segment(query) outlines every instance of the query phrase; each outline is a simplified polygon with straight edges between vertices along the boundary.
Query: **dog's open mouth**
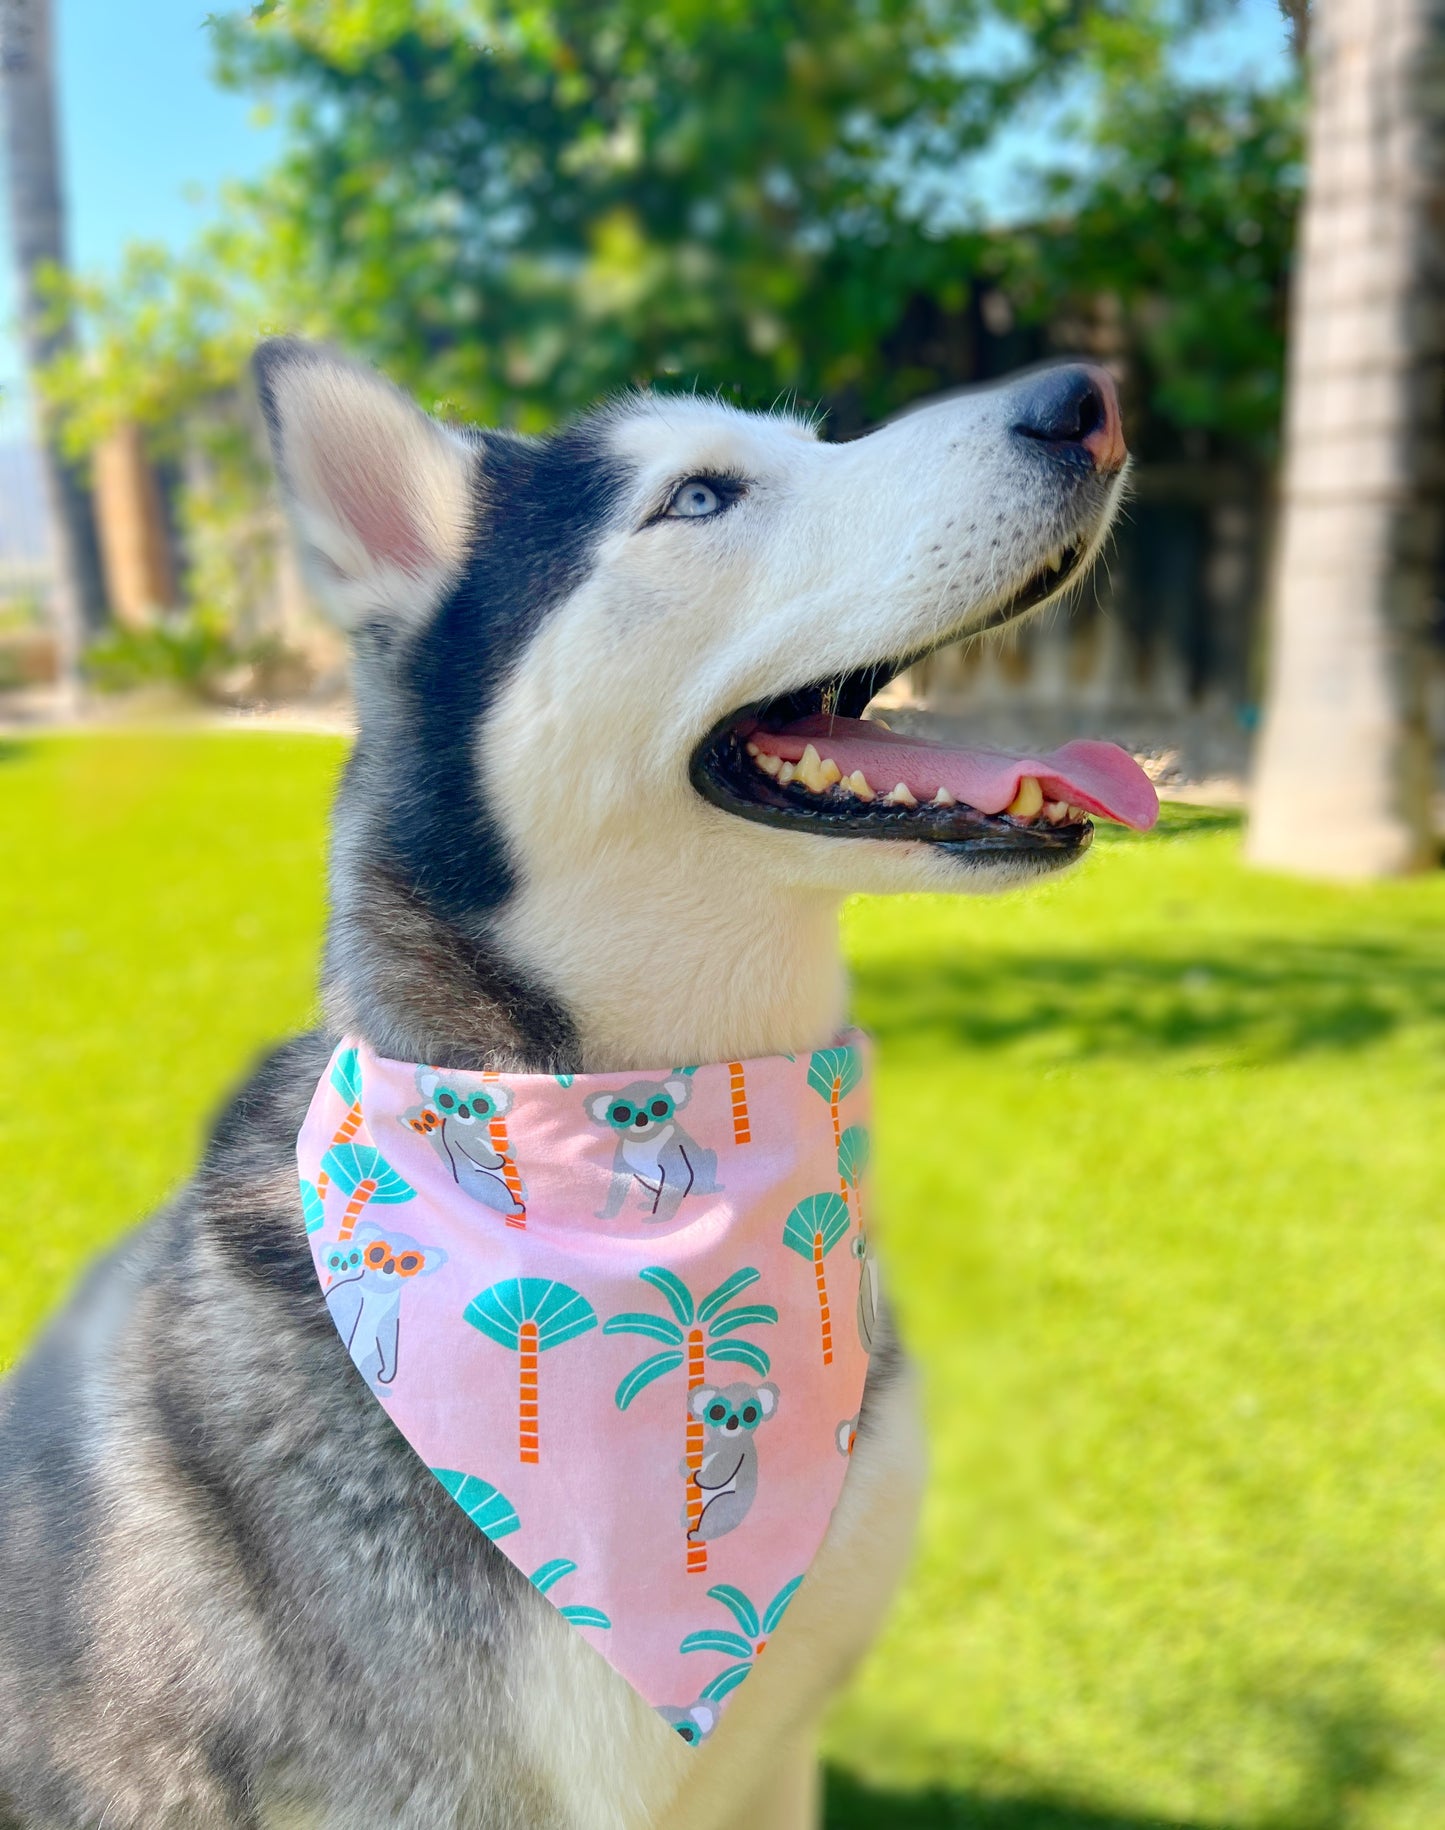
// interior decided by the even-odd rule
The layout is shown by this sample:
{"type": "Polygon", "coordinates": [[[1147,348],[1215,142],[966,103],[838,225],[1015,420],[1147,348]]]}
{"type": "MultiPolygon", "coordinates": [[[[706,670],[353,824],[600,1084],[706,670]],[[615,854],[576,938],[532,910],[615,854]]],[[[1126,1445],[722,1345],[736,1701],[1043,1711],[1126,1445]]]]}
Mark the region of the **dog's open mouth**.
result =
{"type": "Polygon", "coordinates": [[[739,710],[714,729],[692,757],[691,778],[698,793],[728,812],[766,824],[827,835],[930,843],[985,859],[1037,854],[1040,862],[1062,862],[1091,843],[1095,816],[1147,831],[1159,817],[1156,789],[1132,757],[1111,743],[1079,739],[1050,752],[1019,754],[952,745],[897,732],[861,716],[868,703],[907,661],[866,667],[739,710]]]}

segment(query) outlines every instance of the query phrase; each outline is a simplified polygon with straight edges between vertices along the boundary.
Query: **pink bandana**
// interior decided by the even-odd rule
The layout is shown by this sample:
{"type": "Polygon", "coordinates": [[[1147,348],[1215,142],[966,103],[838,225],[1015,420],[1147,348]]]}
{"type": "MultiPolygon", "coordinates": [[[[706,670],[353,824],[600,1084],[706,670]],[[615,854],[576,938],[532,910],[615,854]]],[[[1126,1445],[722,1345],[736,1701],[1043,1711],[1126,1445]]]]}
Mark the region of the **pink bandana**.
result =
{"type": "Polygon", "coordinates": [[[857,1033],[814,1053],[636,1074],[556,1076],[461,1073],[382,1059],[351,1040],[338,1047],[297,1140],[304,1214],[325,1299],[354,1363],[397,1427],[461,1508],[690,1744],[704,1739],[774,1632],[824,1537],[848,1468],[877,1310],[876,1272],[864,1239],[861,1198],[866,1155],[866,1043],[857,1033]]]}

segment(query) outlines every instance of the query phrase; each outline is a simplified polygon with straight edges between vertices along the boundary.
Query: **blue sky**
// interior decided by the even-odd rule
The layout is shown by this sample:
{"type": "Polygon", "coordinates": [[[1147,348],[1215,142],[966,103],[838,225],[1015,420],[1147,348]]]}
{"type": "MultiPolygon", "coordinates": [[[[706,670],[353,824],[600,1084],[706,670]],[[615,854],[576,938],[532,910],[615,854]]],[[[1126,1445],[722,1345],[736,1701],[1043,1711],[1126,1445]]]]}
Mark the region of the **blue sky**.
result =
{"type": "MultiPolygon", "coordinates": [[[[204,213],[187,192],[212,190],[225,179],[253,174],[276,153],[277,130],[256,123],[252,102],[219,90],[209,79],[210,53],[204,18],[226,0],[56,0],[61,123],[73,264],[83,269],[110,267],[130,239],[184,244],[204,213]]],[[[1240,0],[1233,18],[1190,50],[1190,71],[1226,80],[1235,70],[1265,76],[1285,65],[1285,35],[1275,0],[1240,0]]],[[[14,311],[5,242],[0,245],[0,384],[13,384],[19,377],[18,350],[6,330],[14,311]]],[[[1006,169],[1020,151],[1027,152],[1031,131],[1027,126],[976,174],[978,189],[1007,188],[1006,169]]]]}

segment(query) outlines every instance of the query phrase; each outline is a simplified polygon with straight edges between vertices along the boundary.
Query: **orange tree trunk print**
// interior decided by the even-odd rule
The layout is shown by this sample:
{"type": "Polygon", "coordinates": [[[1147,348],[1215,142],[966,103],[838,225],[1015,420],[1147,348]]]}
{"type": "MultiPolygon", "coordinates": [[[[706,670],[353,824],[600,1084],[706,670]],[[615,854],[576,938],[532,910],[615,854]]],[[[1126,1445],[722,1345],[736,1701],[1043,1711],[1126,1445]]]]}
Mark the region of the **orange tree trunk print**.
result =
{"type": "MultiPolygon", "coordinates": [[[[521,1212],[506,1217],[505,1224],[519,1230],[525,1230],[525,1206],[521,1176],[510,1150],[506,1121],[503,1113],[496,1111],[489,1122],[489,1137],[493,1148],[502,1159],[502,1174],[504,1182],[521,1212]]],[[[500,1080],[500,1075],[486,1071],[482,1076],[484,1083],[500,1080]]]]}
{"type": "Polygon", "coordinates": [[[750,1121],[747,1102],[744,1066],[740,1061],[729,1062],[731,1105],[735,1144],[741,1145],[751,1143],[750,1121]]]}
{"type": "Polygon", "coordinates": [[[518,1434],[519,1462],[535,1465],[540,1459],[539,1408],[539,1355],[596,1327],[596,1313],[584,1297],[563,1283],[543,1278],[506,1279],[479,1293],[467,1306],[463,1319],[488,1337],[519,1355],[518,1392],[518,1434]]]}
{"type": "MultiPolygon", "coordinates": [[[[332,1145],[348,1143],[354,1138],[362,1123],[361,1082],[358,1056],[355,1047],[342,1051],[331,1068],[330,1080],[333,1087],[341,1097],[349,1102],[349,1111],[330,1139],[332,1145]]],[[[327,1172],[323,1169],[318,1176],[316,1188],[320,1197],[324,1202],[329,1182],[327,1172]]]]}
{"type": "Polygon", "coordinates": [[[833,1352],[831,1317],[824,1262],[825,1256],[847,1233],[850,1222],[848,1206],[842,1196],[830,1192],[807,1197],[792,1210],[784,1225],[783,1244],[812,1263],[819,1306],[822,1358],[825,1365],[832,1364],[833,1352]]]}
{"type": "Polygon", "coordinates": [[[414,1198],[415,1191],[374,1147],[344,1143],[330,1148],[323,1155],[317,1189],[334,1182],[348,1200],[342,1216],[338,1237],[343,1242],[350,1240],[361,1214],[369,1204],[388,1205],[403,1203],[414,1198]]]}
{"type": "MultiPolygon", "coordinates": [[[[841,1102],[860,1082],[863,1064],[857,1050],[846,1045],[815,1052],[809,1061],[808,1084],[828,1102],[833,1128],[835,1154],[841,1150],[842,1136],[840,1110],[841,1102]]],[[[849,1187],[840,1170],[840,1192],[846,1207],[849,1187]]]]}
{"type": "Polygon", "coordinates": [[[644,1268],[639,1277],[665,1297],[671,1316],[639,1311],[616,1314],[603,1323],[604,1335],[638,1335],[665,1344],[641,1362],[618,1384],[614,1402],[624,1413],[641,1392],[656,1381],[678,1371],[685,1371],[684,1459],[687,1471],[685,1557],[688,1574],[707,1573],[707,1542],[694,1537],[702,1516],[702,1493],[693,1477],[702,1469],[703,1423],[692,1415],[690,1396],[706,1382],[706,1359],[746,1365],[763,1379],[771,1366],[768,1354],[754,1343],[734,1338],[742,1328],[777,1323],[777,1309],[767,1304],[728,1305],[761,1276],[752,1266],[737,1270],[697,1303],[679,1276],[662,1266],[644,1268]]]}

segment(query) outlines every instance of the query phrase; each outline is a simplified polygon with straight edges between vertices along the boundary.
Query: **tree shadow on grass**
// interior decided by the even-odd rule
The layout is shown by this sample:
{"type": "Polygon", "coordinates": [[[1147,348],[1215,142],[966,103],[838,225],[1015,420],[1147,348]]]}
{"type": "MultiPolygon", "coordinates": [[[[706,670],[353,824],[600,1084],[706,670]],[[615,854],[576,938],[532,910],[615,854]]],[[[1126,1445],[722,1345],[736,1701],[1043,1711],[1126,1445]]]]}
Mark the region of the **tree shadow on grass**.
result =
{"type": "Polygon", "coordinates": [[[1206,1824],[1201,1821],[1110,1812],[1043,1797],[992,1798],[943,1788],[929,1788],[915,1792],[899,1792],[871,1787],[841,1769],[829,1768],[826,1775],[825,1830],[1230,1830],[1229,1826],[1206,1824]]]}
{"type": "Polygon", "coordinates": [[[1010,1796],[939,1786],[903,1791],[874,1786],[843,1768],[829,1764],[825,1772],[825,1830],[1346,1830],[1367,1820],[1370,1796],[1396,1776],[1408,1733],[1365,1696],[1349,1709],[1311,1699],[1261,1695],[1256,1700],[1297,1750],[1300,1761],[1291,1800],[1280,1808],[1237,1819],[1182,1817],[1115,1809],[1068,1798],[1042,1787],[1010,1796]]]}
{"type": "Polygon", "coordinates": [[[1418,944],[1364,940],[1315,944],[1261,939],[1211,951],[1105,956],[1094,953],[1019,957],[996,950],[967,959],[867,962],[857,972],[859,1017],[881,1042],[985,1051],[1027,1043],[1032,1051],[1067,1060],[1135,1059],[1142,1054],[1214,1049],[1257,1064],[1319,1050],[1348,1050],[1380,1042],[1405,1023],[1445,1026],[1445,974],[1424,939],[1418,944]]]}

